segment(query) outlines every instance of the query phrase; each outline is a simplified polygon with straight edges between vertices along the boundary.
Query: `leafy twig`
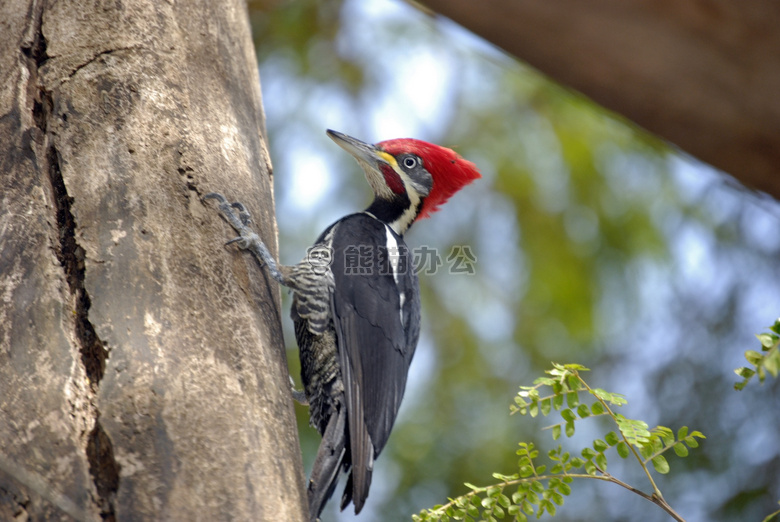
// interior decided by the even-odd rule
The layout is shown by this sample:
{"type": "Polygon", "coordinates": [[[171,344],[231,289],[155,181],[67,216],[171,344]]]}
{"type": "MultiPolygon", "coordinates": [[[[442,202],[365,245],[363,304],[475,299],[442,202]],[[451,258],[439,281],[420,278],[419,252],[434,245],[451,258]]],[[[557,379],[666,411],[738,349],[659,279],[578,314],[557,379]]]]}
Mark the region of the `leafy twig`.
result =
{"type": "Polygon", "coordinates": [[[749,350],[745,352],[745,357],[748,362],[753,368],[745,367],[735,369],[735,373],[744,379],[734,385],[736,390],[741,390],[746,386],[753,376],[758,375],[760,383],[763,383],[768,371],[775,379],[780,371],[780,350],[778,347],[780,344],[780,318],[769,329],[771,333],[763,333],[756,336],[761,344],[761,353],[754,350],[749,350]]]}
{"type": "Polygon", "coordinates": [[[537,463],[539,452],[532,443],[520,442],[518,469],[514,475],[493,474],[498,483],[483,488],[466,483],[471,492],[413,516],[414,521],[483,520],[491,522],[508,515],[516,521],[525,522],[530,514],[539,517],[546,512],[553,516],[571,491],[570,483],[575,479],[596,479],[616,484],[659,506],[678,522],[685,520],[666,502],[647,464],[651,462],[656,472],[664,474],[669,472],[669,465],[663,454],[672,449],[680,457],[688,456],[688,448],[698,448],[697,438],[705,438],[699,431],[689,432],[687,427],[680,428],[676,435],[671,429],[661,426],[650,429],[644,421],[629,419],[613,411],[613,407],[625,405],[627,401],[622,395],[591,387],[579,373],[589,369],[577,364],[560,365],[554,363],[548,374],[535,380],[533,386],[522,386],[510,410],[512,414],[548,416],[553,410],[559,412],[562,422],[548,427],[555,441],[564,433],[570,438],[575,434],[575,422],[593,416],[608,415],[617,428],[580,451],[581,457],[573,457],[559,446],[547,453],[552,466],[548,473],[546,464],[537,463]],[[644,471],[653,488],[653,494],[648,494],[608,473],[606,451],[614,447],[622,459],[632,454],[644,471]],[[596,399],[590,405],[580,402],[580,392],[585,392],[596,399]],[[506,491],[512,488],[518,488],[512,494],[506,491]],[[552,393],[543,393],[549,387],[552,393]]]}

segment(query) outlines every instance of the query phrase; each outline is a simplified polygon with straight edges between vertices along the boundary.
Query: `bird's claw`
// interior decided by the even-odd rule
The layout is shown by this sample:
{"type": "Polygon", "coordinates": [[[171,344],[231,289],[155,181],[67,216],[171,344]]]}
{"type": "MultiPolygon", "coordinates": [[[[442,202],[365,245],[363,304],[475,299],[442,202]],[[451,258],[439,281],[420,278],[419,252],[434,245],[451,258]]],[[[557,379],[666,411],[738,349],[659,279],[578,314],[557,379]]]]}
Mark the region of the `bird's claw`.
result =
{"type": "Polygon", "coordinates": [[[213,192],[205,195],[202,199],[214,199],[218,201],[218,208],[222,214],[229,223],[240,235],[226,242],[225,246],[236,242],[241,249],[248,249],[254,241],[260,241],[259,236],[248,227],[251,222],[251,216],[249,212],[243,204],[239,202],[229,203],[227,199],[220,193],[213,192]]]}
{"type": "Polygon", "coordinates": [[[230,240],[225,243],[226,246],[235,243],[243,250],[250,249],[252,244],[256,241],[260,241],[260,237],[255,233],[250,230],[249,233],[243,234],[234,238],[230,240]]]}
{"type": "Polygon", "coordinates": [[[239,235],[228,241],[226,245],[234,243],[243,250],[249,250],[261,264],[267,266],[270,274],[276,281],[285,284],[284,278],[268,249],[259,236],[250,228],[251,216],[249,212],[243,204],[239,202],[229,203],[226,197],[216,191],[203,196],[203,200],[212,199],[217,200],[219,209],[222,215],[239,235]]]}
{"type": "Polygon", "coordinates": [[[220,193],[212,192],[203,196],[203,200],[212,199],[217,200],[219,209],[223,215],[235,230],[243,236],[246,235],[244,232],[251,222],[251,216],[249,212],[243,204],[239,202],[229,203],[226,197],[220,193]],[[238,211],[237,216],[234,209],[238,211]]]}
{"type": "Polygon", "coordinates": [[[296,390],[295,383],[292,376],[289,375],[290,386],[293,399],[300,404],[304,406],[308,406],[309,404],[305,394],[305,390],[296,390]]]}
{"type": "Polygon", "coordinates": [[[239,218],[244,225],[247,226],[251,223],[251,215],[244,205],[239,202],[235,202],[231,204],[231,207],[239,211],[239,218]]]}

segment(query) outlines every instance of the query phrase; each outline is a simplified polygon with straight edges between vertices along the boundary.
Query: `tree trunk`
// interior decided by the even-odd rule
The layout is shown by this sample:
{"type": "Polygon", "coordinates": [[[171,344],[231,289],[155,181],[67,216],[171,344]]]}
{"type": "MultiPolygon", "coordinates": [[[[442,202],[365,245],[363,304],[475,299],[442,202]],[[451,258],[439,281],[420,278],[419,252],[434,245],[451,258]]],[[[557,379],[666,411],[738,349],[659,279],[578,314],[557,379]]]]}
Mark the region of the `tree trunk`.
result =
{"type": "Polygon", "coordinates": [[[780,32],[780,3],[774,0],[679,0],[660,2],[641,0],[481,0],[420,0],[427,5],[559,81],[579,91],[701,159],[737,177],[741,182],[780,198],[780,32]]]}
{"type": "Polygon", "coordinates": [[[257,68],[244,2],[128,0],[121,2],[8,0],[0,4],[0,332],[0,518],[146,520],[304,520],[305,487],[280,325],[280,291],[247,255],[222,245],[232,232],[200,195],[216,190],[245,203],[253,213],[256,229],[273,248],[276,242],[271,166],[267,150],[257,68]]]}

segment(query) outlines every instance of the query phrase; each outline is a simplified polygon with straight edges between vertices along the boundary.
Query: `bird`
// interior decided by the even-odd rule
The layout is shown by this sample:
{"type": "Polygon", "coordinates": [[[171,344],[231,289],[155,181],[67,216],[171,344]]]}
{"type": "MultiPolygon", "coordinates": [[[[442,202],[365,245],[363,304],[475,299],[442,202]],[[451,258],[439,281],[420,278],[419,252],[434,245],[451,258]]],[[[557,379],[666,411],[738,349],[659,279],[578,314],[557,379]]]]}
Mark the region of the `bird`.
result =
{"type": "Polygon", "coordinates": [[[402,237],[416,221],[429,217],[456,192],[481,176],[476,165],[448,148],[412,138],[390,139],[373,145],[329,129],[326,134],[359,163],[373,192],[374,199],[364,211],[347,215],[325,229],[300,263],[289,266],[279,265],[256,233],[251,230],[249,213],[242,203],[231,203],[218,192],[204,196],[218,200],[221,213],[240,236],[228,242],[250,251],[265,266],[273,279],[293,292],[291,311],[300,356],[303,391],[293,390],[294,399],[309,406],[310,423],[322,436],[307,486],[310,520],[317,521],[343,473],[349,475],[339,504],[342,511],[352,502],[357,515],[364,506],[369,492],[375,461],[387,443],[401,403],[420,332],[420,293],[413,255],[402,237]]]}

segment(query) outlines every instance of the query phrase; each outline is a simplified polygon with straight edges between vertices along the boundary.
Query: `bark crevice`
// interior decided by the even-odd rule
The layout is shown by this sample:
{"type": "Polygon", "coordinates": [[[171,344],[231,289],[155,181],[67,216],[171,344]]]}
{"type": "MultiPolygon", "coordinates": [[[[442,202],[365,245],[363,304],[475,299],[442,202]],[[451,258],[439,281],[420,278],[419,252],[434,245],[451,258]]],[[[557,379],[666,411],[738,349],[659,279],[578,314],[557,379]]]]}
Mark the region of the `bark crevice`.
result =
{"type": "MultiPolygon", "coordinates": [[[[22,51],[30,60],[30,80],[35,93],[32,102],[33,120],[43,139],[45,160],[43,164],[52,190],[58,244],[54,245],[55,254],[64,272],[73,306],[75,336],[84,370],[89,381],[93,404],[100,382],[104,375],[109,351],[106,345],[98,336],[89,318],[91,299],[85,287],[85,249],[77,242],[76,231],[77,225],[72,209],[73,199],[68,193],[61,169],[61,158],[56,146],[55,132],[49,124],[55,116],[54,94],[40,82],[38,72],[48,59],[42,25],[44,2],[36,2],[32,11],[34,30],[22,45],[22,51]]],[[[119,465],[115,459],[111,441],[101,424],[96,406],[93,410],[94,425],[87,437],[85,449],[90,473],[97,492],[97,498],[93,499],[104,520],[115,521],[114,501],[119,484],[119,465]]]]}
{"type": "MultiPolygon", "coordinates": [[[[143,48],[139,46],[129,46],[127,47],[121,47],[110,49],[105,50],[98,53],[85,62],[76,66],[68,73],[67,77],[71,78],[77,74],[81,70],[98,60],[108,55],[118,52],[136,50],[143,48]]],[[[64,82],[66,80],[64,78],[60,83],[64,82]]]]}

